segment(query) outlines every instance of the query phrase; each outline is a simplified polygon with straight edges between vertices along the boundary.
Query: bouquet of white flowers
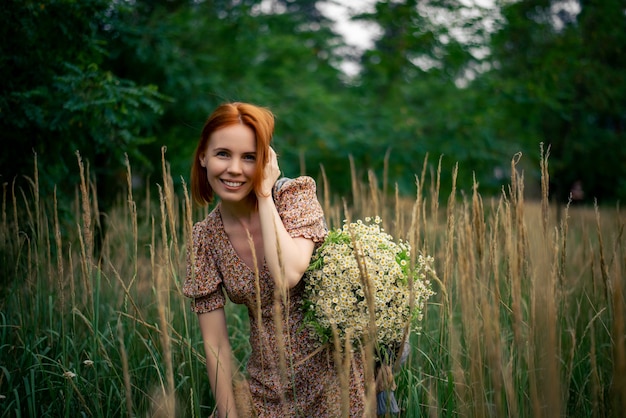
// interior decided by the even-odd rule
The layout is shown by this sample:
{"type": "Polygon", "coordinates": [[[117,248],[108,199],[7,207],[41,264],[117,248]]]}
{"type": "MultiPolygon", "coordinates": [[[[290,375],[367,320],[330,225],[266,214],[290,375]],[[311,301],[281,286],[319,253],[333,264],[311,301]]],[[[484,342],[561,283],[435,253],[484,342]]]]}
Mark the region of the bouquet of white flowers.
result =
{"type": "Polygon", "coordinates": [[[305,301],[305,323],[315,329],[321,343],[333,341],[333,332],[337,333],[341,343],[345,344],[346,335],[350,335],[352,345],[358,346],[371,329],[370,303],[374,306],[375,338],[378,353],[399,348],[408,329],[418,330],[425,302],[433,293],[428,277],[435,274],[432,257],[418,254],[414,267],[410,264],[411,248],[407,242],[396,241],[380,227],[381,219],[376,217],[349,223],[345,222],[342,228],[329,231],[327,238],[314,254],[306,276],[305,301]]]}

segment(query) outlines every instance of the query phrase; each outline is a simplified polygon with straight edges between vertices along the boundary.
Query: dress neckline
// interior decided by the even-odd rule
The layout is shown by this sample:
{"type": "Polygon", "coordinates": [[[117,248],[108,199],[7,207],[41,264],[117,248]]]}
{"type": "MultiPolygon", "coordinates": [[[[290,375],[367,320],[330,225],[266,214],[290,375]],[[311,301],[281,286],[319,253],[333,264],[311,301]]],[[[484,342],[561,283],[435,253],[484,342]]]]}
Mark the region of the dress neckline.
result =
{"type": "MultiPolygon", "coordinates": [[[[216,220],[218,224],[218,230],[221,236],[221,239],[225,240],[230,251],[234,256],[238,262],[246,268],[250,274],[255,275],[256,273],[256,269],[247,264],[240,255],[234,247],[225,229],[222,217],[221,207],[221,203],[218,203],[215,210],[216,216],[216,220]]],[[[264,259],[262,265],[262,266],[258,273],[260,275],[266,268],[266,264],[264,259]]]]}

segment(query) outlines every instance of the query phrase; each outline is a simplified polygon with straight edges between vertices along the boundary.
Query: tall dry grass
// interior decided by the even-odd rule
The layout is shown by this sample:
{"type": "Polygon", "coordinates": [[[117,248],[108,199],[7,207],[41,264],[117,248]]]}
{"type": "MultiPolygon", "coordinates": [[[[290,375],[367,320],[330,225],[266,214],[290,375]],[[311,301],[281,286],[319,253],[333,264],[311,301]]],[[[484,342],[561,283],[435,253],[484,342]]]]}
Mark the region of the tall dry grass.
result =
{"type": "MultiPolygon", "coordinates": [[[[626,410],[625,247],[624,216],[618,208],[570,207],[559,217],[549,201],[548,155],[541,155],[542,200],[525,201],[523,173],[518,170],[519,155],[511,161],[511,184],[497,197],[483,197],[477,184],[469,191],[456,190],[456,167],[448,174],[440,164],[425,160],[422,171],[415,176],[416,196],[401,197],[396,187],[387,184],[386,167],[381,182],[372,171],[365,181],[359,181],[352,161],[352,196],[333,196],[332,179],[319,178],[320,199],[330,226],[340,226],[343,219],[380,215],[386,231],[411,243],[414,254],[420,251],[435,256],[439,278],[435,285],[437,295],[426,308],[422,332],[411,336],[412,355],[396,376],[402,416],[540,417],[569,416],[611,417],[626,410]],[[452,176],[453,190],[443,197],[439,188],[441,176],[452,176]]],[[[179,287],[185,275],[186,255],[192,223],[208,212],[193,210],[184,181],[177,191],[164,154],[158,186],[137,197],[131,186],[131,167],[127,164],[128,182],[117,205],[107,213],[107,234],[101,245],[97,241],[99,209],[89,165],[76,155],[80,179],[73,202],[58,202],[55,194],[42,196],[36,162],[26,190],[4,183],[0,232],[1,291],[0,296],[0,417],[83,416],[207,416],[213,409],[199,330],[179,287]]],[[[241,369],[249,353],[247,312],[229,303],[228,318],[234,353],[241,369]]]]}

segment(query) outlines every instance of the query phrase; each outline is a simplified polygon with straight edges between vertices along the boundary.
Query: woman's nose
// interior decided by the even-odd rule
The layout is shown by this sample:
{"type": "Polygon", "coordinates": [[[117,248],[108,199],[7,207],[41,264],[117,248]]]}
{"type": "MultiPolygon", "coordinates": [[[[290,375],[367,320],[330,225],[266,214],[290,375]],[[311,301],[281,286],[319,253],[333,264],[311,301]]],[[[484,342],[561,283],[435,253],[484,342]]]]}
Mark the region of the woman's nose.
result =
{"type": "Polygon", "coordinates": [[[228,167],[229,172],[234,173],[240,173],[242,165],[240,160],[236,158],[234,158],[230,160],[230,163],[228,167]]]}

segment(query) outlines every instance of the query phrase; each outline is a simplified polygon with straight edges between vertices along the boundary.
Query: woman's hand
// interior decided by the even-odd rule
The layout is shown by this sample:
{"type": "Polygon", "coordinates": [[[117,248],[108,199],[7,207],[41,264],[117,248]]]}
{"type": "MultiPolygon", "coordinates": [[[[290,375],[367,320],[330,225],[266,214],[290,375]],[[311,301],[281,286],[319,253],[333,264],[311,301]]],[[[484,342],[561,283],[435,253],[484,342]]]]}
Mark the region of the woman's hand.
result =
{"type": "Polygon", "coordinates": [[[274,185],[278,179],[280,175],[280,169],[278,165],[277,156],[275,152],[272,147],[269,147],[269,160],[264,169],[263,177],[263,181],[261,190],[262,196],[256,196],[259,197],[266,197],[271,196],[274,185]]]}

